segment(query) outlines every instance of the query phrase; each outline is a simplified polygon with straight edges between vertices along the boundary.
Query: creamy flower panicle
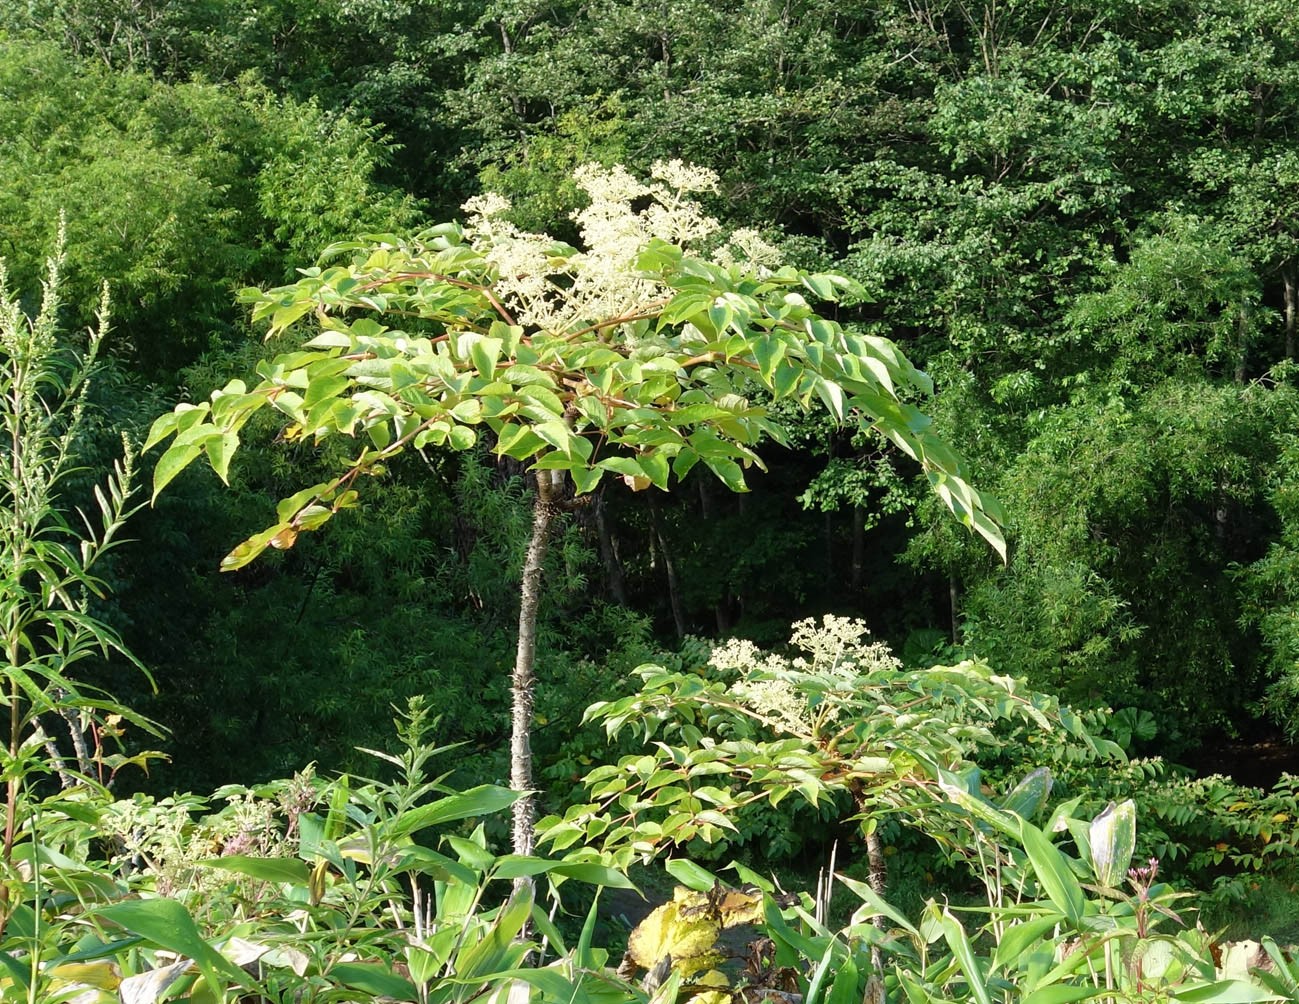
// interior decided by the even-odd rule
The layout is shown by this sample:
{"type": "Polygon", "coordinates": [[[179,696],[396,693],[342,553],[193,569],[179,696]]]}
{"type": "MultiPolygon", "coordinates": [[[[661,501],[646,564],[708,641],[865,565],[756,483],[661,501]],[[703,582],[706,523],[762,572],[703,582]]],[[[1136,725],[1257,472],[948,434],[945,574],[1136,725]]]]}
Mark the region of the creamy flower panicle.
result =
{"type": "Polygon", "coordinates": [[[713,648],[708,661],[710,666],[738,677],[729,686],[730,692],[748,707],[792,735],[808,736],[815,731],[808,691],[800,689],[799,683],[810,675],[848,679],[856,675],[901,670],[901,661],[893,655],[886,643],[869,640],[869,631],[863,620],[827,615],[819,621],[809,618],[793,625],[790,645],[806,654],[791,658],[762,650],[748,639],[732,638],[713,648]]]}
{"type": "MultiPolygon", "coordinates": [[[[492,289],[522,325],[562,335],[598,321],[632,315],[664,299],[670,292],[662,283],[646,278],[636,267],[637,256],[655,238],[686,249],[713,236],[720,228],[718,221],[704,212],[691,196],[718,191],[717,174],[673,160],[654,164],[649,185],[638,180],[621,166],[584,165],[573,176],[590,203],[573,214],[585,250],[572,249],[547,235],[521,231],[505,218],[511,203],[496,193],[475,196],[462,206],[468,217],[465,234],[480,244],[497,274],[492,289]],[[641,200],[650,200],[642,209],[634,206],[641,200]]],[[[753,265],[764,265],[776,259],[776,252],[753,231],[744,229],[733,234],[721,260],[723,264],[740,264],[751,256],[753,265]]]]}
{"type": "Polygon", "coordinates": [[[790,643],[808,654],[811,658],[796,657],[792,664],[798,668],[810,668],[823,671],[839,668],[850,668],[859,673],[900,670],[902,666],[901,660],[894,656],[886,643],[868,640],[871,633],[862,619],[825,615],[819,623],[811,618],[794,623],[790,643]]]}

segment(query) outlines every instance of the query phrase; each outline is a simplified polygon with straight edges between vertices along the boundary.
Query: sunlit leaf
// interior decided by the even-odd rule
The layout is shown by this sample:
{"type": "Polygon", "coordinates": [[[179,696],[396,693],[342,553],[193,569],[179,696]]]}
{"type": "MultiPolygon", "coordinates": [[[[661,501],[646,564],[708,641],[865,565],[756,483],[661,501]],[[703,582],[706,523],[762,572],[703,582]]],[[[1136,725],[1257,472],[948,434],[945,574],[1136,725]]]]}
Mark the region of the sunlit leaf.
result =
{"type": "Polygon", "coordinates": [[[340,985],[377,996],[383,996],[398,1000],[414,1000],[420,995],[410,981],[396,974],[380,963],[340,962],[329,968],[328,976],[340,985]]]}
{"type": "Polygon", "coordinates": [[[1061,853],[1038,828],[1025,821],[1021,821],[1021,839],[1041,888],[1053,905],[1057,908],[1076,926],[1081,924],[1085,908],[1086,898],[1080,885],[1061,853]]]}
{"type": "Polygon", "coordinates": [[[389,834],[395,837],[412,833],[427,827],[482,815],[489,815],[510,807],[521,797],[521,793],[500,786],[490,785],[480,785],[462,793],[445,797],[431,803],[408,810],[393,820],[389,827],[389,834]]]}
{"type": "Polygon", "coordinates": [[[1092,821],[1089,831],[1089,842],[1093,872],[1099,884],[1112,888],[1120,886],[1126,876],[1135,850],[1137,821],[1135,803],[1130,799],[1116,805],[1113,801],[1092,821]]]}
{"type": "Polygon", "coordinates": [[[194,460],[203,451],[200,446],[173,446],[164,453],[155,468],[153,480],[153,489],[152,498],[156,501],[160,492],[194,460]]]}
{"type": "Polygon", "coordinates": [[[255,990],[255,985],[245,973],[222,956],[203,939],[190,915],[178,901],[167,899],[129,900],[99,908],[95,915],[141,936],[160,947],[194,960],[214,984],[219,985],[218,974],[231,984],[255,990]]]}
{"type": "Polygon", "coordinates": [[[306,862],[295,858],[267,858],[238,855],[228,855],[223,857],[202,860],[195,863],[199,865],[232,872],[264,881],[305,886],[309,878],[310,868],[306,862]]]}

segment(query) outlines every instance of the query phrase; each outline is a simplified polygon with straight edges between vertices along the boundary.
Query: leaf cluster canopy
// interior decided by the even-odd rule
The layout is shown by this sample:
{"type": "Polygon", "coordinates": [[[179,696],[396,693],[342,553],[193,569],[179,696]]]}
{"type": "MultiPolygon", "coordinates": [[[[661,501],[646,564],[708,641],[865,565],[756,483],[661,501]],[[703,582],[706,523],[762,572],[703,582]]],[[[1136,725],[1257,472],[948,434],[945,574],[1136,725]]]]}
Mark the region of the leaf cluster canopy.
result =
{"type": "MultiPolygon", "coordinates": [[[[853,332],[812,305],[863,297],[860,287],[843,276],[735,261],[727,252],[710,262],[653,233],[673,233],[674,220],[701,221],[678,190],[624,186],[604,203],[598,187],[584,219],[590,252],[485,222],[439,225],[413,238],[382,234],[336,244],[292,286],[241,294],[274,337],[313,322],[316,330],[297,347],[259,365],[256,386],[235,379],[202,404],[183,404],[155,422],[147,446],[174,437],[155,470],[154,494],[201,454],[224,480],[241,430],[252,415],[269,404],[288,420],[287,438],[357,437],[367,443],[338,478],[303,490],[280,503],[277,522],[236,549],[222,566],[238,569],[270,546],[284,548],[356,501],[355,480],[409,447],[472,448],[486,431],[496,452],[540,470],[568,472],[579,494],[591,492],[610,473],[634,489],[660,488],[702,463],[734,491],[745,491],[745,468],[764,465],[754,449],[765,437],[782,443],[786,432],[768,405],[789,399],[805,410],[822,404],[837,422],[870,426],[920,463],[946,506],[1004,555],[1000,511],[968,484],[961,459],[931,431],[930,419],[913,403],[934,388],[889,339],[853,332]],[[657,203],[633,214],[631,200],[649,192],[657,203]]],[[[620,183],[628,177],[615,171],[603,180],[620,183]]]]}

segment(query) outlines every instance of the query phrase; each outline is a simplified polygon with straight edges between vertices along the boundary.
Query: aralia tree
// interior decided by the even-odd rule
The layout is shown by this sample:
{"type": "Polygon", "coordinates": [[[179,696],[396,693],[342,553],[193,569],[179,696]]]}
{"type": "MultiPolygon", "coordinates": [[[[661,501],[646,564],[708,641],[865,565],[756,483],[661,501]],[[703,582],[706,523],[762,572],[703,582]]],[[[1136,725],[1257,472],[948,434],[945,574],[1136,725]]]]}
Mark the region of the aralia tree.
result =
{"type": "MultiPolygon", "coordinates": [[[[575,215],[584,247],[580,249],[510,225],[506,200],[488,194],[466,203],[467,225],[443,224],[412,238],[381,234],[333,245],[294,285],[241,294],[272,335],[310,334],[291,350],[259,365],[256,386],[235,379],[200,404],[183,404],[154,423],[146,448],[172,437],[154,472],[155,493],[202,454],[223,480],[247,419],[269,405],[283,414],[288,438],[354,437],[362,445],[338,476],[280,501],[277,522],[239,545],[222,563],[227,571],[242,567],[268,548],[285,548],[357,501],[359,479],[404,450],[432,447],[468,450],[485,437],[494,453],[527,464],[536,477],[534,518],[522,576],[517,655],[512,682],[511,786],[525,792],[534,785],[529,741],[533,706],[535,635],[541,573],[554,519],[565,503],[569,478],[576,496],[592,492],[606,475],[620,478],[631,490],[662,489],[702,464],[734,491],[746,491],[744,468],[763,465],[754,448],[765,439],[783,442],[785,430],[768,406],[790,400],[805,409],[823,405],[838,422],[869,426],[919,462],[939,496],[962,522],[1005,554],[997,505],[970,487],[960,459],[936,434],[915,401],[933,393],[932,383],[887,339],[853,333],[812,305],[863,297],[860,287],[840,275],[808,273],[779,263],[777,252],[754,232],[738,231],[718,246],[717,225],[693,198],[717,187],[712,173],[672,162],[655,164],[652,182],[642,183],[621,168],[583,167],[575,176],[590,203],[575,215]],[[692,250],[708,240],[718,247],[709,259],[692,250]]],[[[531,853],[535,811],[530,797],[515,803],[514,850],[531,853]]]]}

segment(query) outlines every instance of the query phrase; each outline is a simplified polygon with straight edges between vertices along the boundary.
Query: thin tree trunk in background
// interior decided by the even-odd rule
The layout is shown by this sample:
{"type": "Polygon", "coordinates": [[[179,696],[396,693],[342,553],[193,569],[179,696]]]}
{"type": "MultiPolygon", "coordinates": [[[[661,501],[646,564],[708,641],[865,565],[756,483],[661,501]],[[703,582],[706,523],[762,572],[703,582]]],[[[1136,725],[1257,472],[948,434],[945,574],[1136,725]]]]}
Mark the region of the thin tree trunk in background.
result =
{"type": "Polygon", "coordinates": [[[82,773],[88,777],[93,776],[94,765],[86,739],[85,730],[79,716],[69,711],[63,711],[59,713],[64,719],[68,728],[78,766],[82,773]]]}
{"type": "Polygon", "coordinates": [[[663,561],[667,580],[669,601],[678,640],[685,638],[685,626],[684,613],[680,596],[679,583],[674,562],[661,529],[658,501],[651,495],[650,502],[651,529],[658,552],[663,561]]]}
{"type": "Polygon", "coordinates": [[[949,571],[949,602],[951,637],[953,645],[958,647],[961,643],[959,613],[959,581],[955,571],[949,571]]]}
{"type": "Polygon", "coordinates": [[[616,603],[624,607],[629,605],[623,570],[604,512],[603,490],[594,500],[594,517],[601,556],[610,593],[616,603]]]}
{"type": "MultiPolygon", "coordinates": [[[[715,613],[718,635],[726,635],[731,631],[738,618],[734,615],[732,601],[738,599],[729,577],[720,600],[715,606],[715,613]]],[[[737,513],[742,523],[748,517],[748,496],[744,494],[738,494],[732,493],[735,503],[737,513]]]]}
{"type": "Polygon", "coordinates": [[[701,477],[697,477],[699,504],[700,502],[700,518],[705,521],[710,520],[712,511],[711,496],[709,489],[709,479],[701,477]]]}
{"type": "Polygon", "coordinates": [[[865,509],[861,506],[854,506],[851,511],[852,526],[851,531],[851,562],[850,585],[853,591],[859,591],[862,587],[864,578],[865,524],[865,509]]]}
{"type": "Polygon", "coordinates": [[[534,847],[535,802],[532,792],[534,785],[530,739],[535,699],[535,659],[537,618],[541,594],[541,576],[564,476],[562,471],[538,471],[533,523],[523,570],[516,659],[512,680],[511,788],[525,794],[513,805],[513,852],[520,855],[532,855],[534,847]]]}
{"type": "MultiPolygon", "coordinates": [[[[513,40],[503,20],[498,25],[502,48],[502,54],[508,59],[513,53],[514,49],[513,40]]],[[[516,94],[511,94],[509,99],[516,116],[522,121],[525,109],[522,99],[516,94]]]]}
{"type": "Polygon", "coordinates": [[[665,103],[669,102],[672,96],[670,82],[671,50],[667,33],[663,30],[659,37],[661,49],[661,60],[663,83],[663,99],[665,103]]]}
{"type": "Polygon", "coordinates": [[[1296,268],[1293,264],[1283,269],[1282,274],[1284,289],[1284,310],[1285,354],[1287,359],[1295,360],[1298,349],[1299,333],[1297,329],[1299,319],[1299,278],[1296,274],[1296,268]]]}
{"type": "Polygon", "coordinates": [[[1247,308],[1243,306],[1238,310],[1237,329],[1236,364],[1233,376],[1236,386],[1242,386],[1246,383],[1247,375],[1247,342],[1249,323],[1249,314],[1247,308]]]}
{"type": "Polygon", "coordinates": [[[58,776],[60,783],[60,788],[65,791],[74,787],[78,782],[68,773],[65,762],[53,739],[47,739],[43,745],[50,764],[58,776]]]}

